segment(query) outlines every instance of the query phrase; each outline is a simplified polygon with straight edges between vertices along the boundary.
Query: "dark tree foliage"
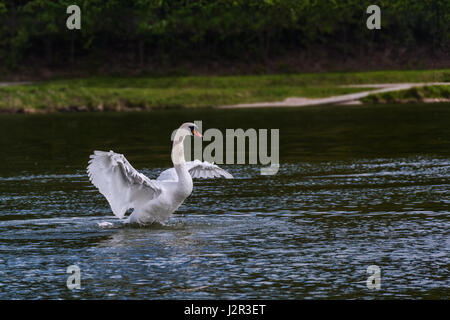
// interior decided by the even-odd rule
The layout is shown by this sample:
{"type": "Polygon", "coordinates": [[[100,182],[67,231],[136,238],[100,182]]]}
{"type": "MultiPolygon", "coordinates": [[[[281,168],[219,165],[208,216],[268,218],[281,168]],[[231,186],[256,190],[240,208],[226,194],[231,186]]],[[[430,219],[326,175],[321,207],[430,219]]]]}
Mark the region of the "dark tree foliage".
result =
{"type": "Polygon", "coordinates": [[[204,59],[238,59],[244,57],[263,60],[275,55],[293,51],[308,51],[310,47],[320,45],[345,55],[357,49],[369,50],[374,46],[400,46],[409,49],[426,46],[432,50],[448,51],[450,39],[450,0],[238,0],[108,0],[0,0],[0,67],[14,68],[24,64],[43,63],[51,65],[64,65],[79,59],[101,63],[114,57],[127,57],[117,63],[132,62],[135,66],[152,61],[159,63],[192,59],[200,61],[204,59]],[[378,4],[382,9],[382,30],[371,31],[366,28],[366,7],[371,4],[378,4]],[[66,7],[76,3],[82,10],[82,28],[78,31],[71,31],[66,28],[66,7]]]}

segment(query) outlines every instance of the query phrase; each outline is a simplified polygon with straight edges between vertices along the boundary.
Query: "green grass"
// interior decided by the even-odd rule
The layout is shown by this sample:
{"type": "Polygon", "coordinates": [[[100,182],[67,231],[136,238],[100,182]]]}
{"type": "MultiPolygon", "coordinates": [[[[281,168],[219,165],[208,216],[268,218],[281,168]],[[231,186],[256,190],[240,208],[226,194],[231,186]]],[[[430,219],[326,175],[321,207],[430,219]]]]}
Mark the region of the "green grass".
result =
{"type": "Polygon", "coordinates": [[[450,86],[427,86],[421,87],[413,88],[406,90],[382,93],[378,94],[374,94],[362,99],[363,102],[372,103],[401,103],[422,102],[427,100],[425,99],[450,99],[450,86]]]}
{"type": "Polygon", "coordinates": [[[0,109],[8,110],[31,109],[42,110],[77,109],[96,110],[94,109],[112,110],[132,108],[141,109],[176,107],[206,107],[229,104],[283,100],[288,97],[298,97],[317,98],[356,92],[367,90],[363,88],[344,88],[338,86],[349,84],[412,82],[450,81],[450,70],[424,70],[422,71],[391,71],[301,74],[244,76],[198,76],[176,77],[94,77],[82,79],[57,79],[29,85],[0,88],[0,109]]]}

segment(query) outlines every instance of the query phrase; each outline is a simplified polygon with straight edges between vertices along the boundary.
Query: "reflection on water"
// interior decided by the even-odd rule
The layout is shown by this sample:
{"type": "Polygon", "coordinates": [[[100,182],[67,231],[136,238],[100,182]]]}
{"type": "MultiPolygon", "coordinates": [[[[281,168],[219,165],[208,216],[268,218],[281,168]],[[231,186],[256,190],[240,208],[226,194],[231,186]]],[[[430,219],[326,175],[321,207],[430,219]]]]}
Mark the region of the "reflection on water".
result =
{"type": "Polygon", "coordinates": [[[0,144],[3,162],[0,171],[0,299],[135,298],[147,299],[186,298],[268,298],[304,299],[309,298],[449,298],[450,229],[449,208],[450,134],[449,105],[426,106],[338,107],[322,107],[287,110],[236,111],[186,110],[145,113],[115,114],[82,114],[22,116],[0,116],[0,144]],[[281,168],[276,176],[259,176],[259,166],[235,165],[223,166],[235,176],[236,180],[200,180],[195,182],[193,194],[166,225],[132,229],[114,218],[105,200],[89,183],[84,170],[90,152],[95,149],[111,149],[125,154],[132,164],[151,178],[170,165],[170,134],[181,122],[203,119],[204,128],[280,128],[281,168]],[[373,263],[381,268],[381,291],[372,291],[366,287],[367,267],[373,263]],[[66,286],[67,267],[74,264],[81,268],[81,290],[70,291],[66,286]],[[99,227],[100,222],[111,222],[111,227],[99,227]]]}

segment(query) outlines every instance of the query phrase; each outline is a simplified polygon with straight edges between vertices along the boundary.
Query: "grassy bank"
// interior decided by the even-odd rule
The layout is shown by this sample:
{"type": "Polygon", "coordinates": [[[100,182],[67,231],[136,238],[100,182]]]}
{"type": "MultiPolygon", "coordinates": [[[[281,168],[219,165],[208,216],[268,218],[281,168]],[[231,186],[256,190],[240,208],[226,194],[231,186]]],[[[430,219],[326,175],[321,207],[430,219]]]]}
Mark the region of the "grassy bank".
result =
{"type": "Polygon", "coordinates": [[[243,76],[206,76],[184,77],[138,77],[132,78],[102,77],[94,77],[82,79],[59,79],[27,85],[0,88],[0,111],[64,111],[144,109],[180,107],[206,107],[229,104],[282,100],[288,97],[298,97],[317,98],[356,92],[367,90],[363,88],[345,88],[339,86],[351,84],[387,83],[410,82],[441,82],[450,81],[450,70],[424,70],[422,71],[391,71],[336,73],[299,74],[279,75],[243,76]]]}

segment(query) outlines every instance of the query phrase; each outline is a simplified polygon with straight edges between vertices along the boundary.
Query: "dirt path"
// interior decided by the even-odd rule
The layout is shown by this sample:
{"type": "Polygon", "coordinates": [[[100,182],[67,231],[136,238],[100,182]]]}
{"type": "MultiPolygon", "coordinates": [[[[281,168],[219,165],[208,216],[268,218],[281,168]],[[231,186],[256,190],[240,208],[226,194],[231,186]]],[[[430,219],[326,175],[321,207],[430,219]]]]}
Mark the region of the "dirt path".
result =
{"type": "Polygon", "coordinates": [[[295,97],[287,98],[283,101],[271,102],[247,103],[241,104],[220,106],[216,108],[226,109],[235,108],[253,108],[276,107],[296,107],[331,104],[356,104],[360,103],[359,100],[372,94],[403,90],[406,90],[415,87],[442,85],[450,85],[450,82],[437,82],[433,83],[408,83],[386,84],[370,84],[352,85],[342,86],[345,87],[352,87],[356,88],[360,87],[365,88],[372,88],[375,90],[366,91],[355,93],[329,97],[327,98],[297,98],[295,97]]]}
{"type": "Polygon", "coordinates": [[[0,87],[6,87],[18,85],[27,85],[33,83],[31,82],[0,82],[0,87]]]}

